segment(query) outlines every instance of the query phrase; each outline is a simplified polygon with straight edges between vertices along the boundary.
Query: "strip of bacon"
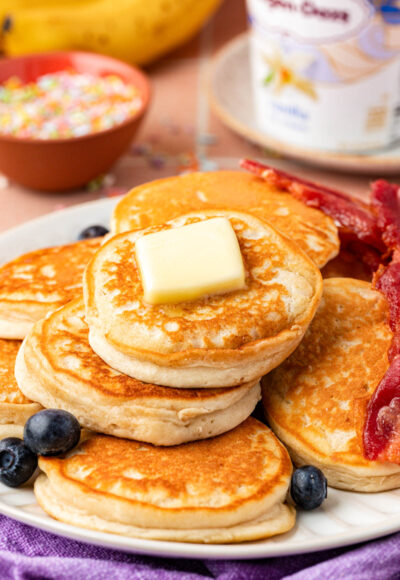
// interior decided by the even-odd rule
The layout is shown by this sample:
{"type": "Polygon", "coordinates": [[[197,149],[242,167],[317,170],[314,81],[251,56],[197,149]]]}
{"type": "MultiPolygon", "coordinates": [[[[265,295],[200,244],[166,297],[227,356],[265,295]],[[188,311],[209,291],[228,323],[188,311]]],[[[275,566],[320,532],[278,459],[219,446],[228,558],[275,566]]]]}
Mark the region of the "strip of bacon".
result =
{"type": "Polygon", "coordinates": [[[384,294],[389,305],[390,316],[389,317],[389,323],[393,332],[396,332],[397,328],[400,328],[400,260],[396,256],[387,267],[381,267],[377,272],[374,278],[374,284],[375,288],[384,294]]]}
{"type": "Polygon", "coordinates": [[[389,308],[389,324],[394,334],[388,354],[388,358],[390,365],[388,369],[369,402],[363,436],[364,446],[364,453],[366,458],[383,462],[387,461],[400,464],[400,251],[396,248],[391,263],[386,267],[381,266],[374,276],[374,287],[385,295],[389,308]]]}
{"type": "Polygon", "coordinates": [[[285,190],[308,205],[317,207],[333,218],[339,227],[342,243],[352,252],[360,255],[365,263],[375,270],[373,286],[386,297],[389,307],[389,323],[394,335],[388,352],[389,368],[369,401],[363,435],[364,454],[367,459],[400,464],[400,201],[399,186],[380,180],[371,185],[371,208],[361,205],[358,201],[323,186],[306,181],[255,162],[244,160],[240,165],[264,179],[269,183],[285,190]]]}
{"type": "MultiPolygon", "coordinates": [[[[339,197],[348,201],[348,196],[336,190],[327,187],[323,185],[312,182],[287,173],[259,162],[247,159],[240,160],[240,166],[268,182],[275,185],[280,188],[287,190],[295,183],[297,183],[309,187],[314,190],[339,197]]],[[[360,201],[360,205],[364,205],[362,201],[360,201]]]]}
{"type": "Polygon", "coordinates": [[[382,233],[382,238],[387,248],[393,249],[400,246],[400,206],[399,185],[389,183],[384,180],[379,180],[371,184],[371,207],[374,209],[377,216],[377,224],[382,233]]]}
{"type": "Polygon", "coordinates": [[[386,373],[374,393],[368,405],[367,412],[367,416],[364,428],[363,438],[364,446],[364,454],[367,459],[387,462],[400,463],[400,353],[393,358],[386,373]]]}
{"type": "Polygon", "coordinates": [[[389,361],[393,361],[394,360],[396,356],[400,355],[400,333],[399,329],[397,329],[393,337],[390,348],[388,352],[388,357],[389,361]]]}
{"type": "Polygon", "coordinates": [[[294,186],[293,191],[293,196],[302,201],[307,205],[319,209],[334,219],[337,226],[346,230],[350,230],[358,239],[366,244],[375,248],[381,252],[385,250],[381,235],[377,225],[376,219],[373,215],[349,201],[315,191],[306,189],[301,186],[294,186]]]}
{"type": "Polygon", "coordinates": [[[355,235],[358,239],[382,252],[386,251],[382,239],[381,232],[378,226],[376,217],[370,212],[368,208],[362,207],[362,203],[334,190],[303,180],[265,165],[247,160],[242,160],[240,164],[243,168],[247,169],[264,179],[268,183],[274,186],[285,190],[307,205],[319,209],[334,219],[337,226],[355,235]]]}

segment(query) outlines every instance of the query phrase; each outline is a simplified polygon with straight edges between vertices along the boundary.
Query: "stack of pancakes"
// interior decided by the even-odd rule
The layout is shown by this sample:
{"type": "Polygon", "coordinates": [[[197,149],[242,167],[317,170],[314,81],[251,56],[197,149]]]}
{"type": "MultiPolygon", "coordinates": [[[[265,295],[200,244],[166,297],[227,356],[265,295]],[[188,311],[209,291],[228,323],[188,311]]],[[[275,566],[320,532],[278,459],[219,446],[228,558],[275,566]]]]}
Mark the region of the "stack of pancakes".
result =
{"type": "MultiPolygon", "coordinates": [[[[249,417],[260,397],[260,380],[263,375],[263,401],[272,426],[298,463],[311,462],[327,469],[331,484],[352,486],[347,482],[361,473],[370,486],[396,486],[400,467],[375,465],[363,459],[352,407],[361,409],[357,420],[362,423],[362,411],[385,365],[377,370],[368,356],[357,365],[361,394],[342,401],[344,390],[328,390],[351,338],[342,338],[345,325],[339,322],[363,301],[367,312],[375,301],[384,314],[382,300],[365,282],[334,279],[326,283],[325,295],[319,269],[338,254],[339,246],[336,227],[330,218],[251,176],[236,172],[218,172],[165,179],[135,188],[116,207],[112,221],[113,233],[101,247],[98,241],[28,254],[3,267],[5,283],[0,283],[0,330],[6,338],[25,338],[16,358],[15,379],[11,396],[1,383],[0,422],[15,423],[10,397],[18,404],[20,425],[41,406],[71,411],[90,433],[80,446],[64,458],[41,458],[39,464],[44,473],[36,481],[35,492],[42,507],[53,517],[84,527],[139,537],[198,542],[231,542],[262,538],[287,531],[294,525],[294,510],[286,502],[292,467],[286,449],[265,425],[249,417]],[[245,266],[246,288],[177,304],[148,305],[144,300],[134,246],[141,236],[222,216],[229,220],[236,234],[245,266]],[[302,370],[290,371],[298,359],[310,376],[299,395],[302,370]],[[318,360],[326,350],[329,363],[320,368],[318,360]],[[348,310],[340,301],[345,295],[350,303],[348,310]],[[64,252],[71,252],[71,258],[62,258],[64,252]],[[369,387],[363,390],[369,372],[369,387]]],[[[10,371],[19,343],[3,340],[5,376],[14,381],[10,371]]],[[[382,343],[376,354],[377,361],[387,347],[390,333],[381,313],[382,343]]],[[[344,380],[353,380],[353,369],[347,364],[344,380]]]]}

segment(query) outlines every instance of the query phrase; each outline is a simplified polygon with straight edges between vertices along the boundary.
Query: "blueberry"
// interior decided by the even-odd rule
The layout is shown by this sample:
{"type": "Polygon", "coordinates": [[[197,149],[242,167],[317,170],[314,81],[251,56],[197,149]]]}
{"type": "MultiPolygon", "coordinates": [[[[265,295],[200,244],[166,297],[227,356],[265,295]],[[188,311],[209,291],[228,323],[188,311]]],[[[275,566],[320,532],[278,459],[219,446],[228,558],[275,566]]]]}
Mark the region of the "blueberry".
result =
{"type": "Polygon", "coordinates": [[[311,510],[319,507],[327,496],[327,482],[326,478],[320,469],[310,465],[306,465],[295,470],[292,476],[291,485],[291,495],[293,500],[297,506],[305,510],[311,510]]]}
{"type": "Polygon", "coordinates": [[[17,487],[28,481],[33,474],[37,466],[38,462],[37,455],[26,445],[22,439],[14,437],[8,437],[0,441],[0,481],[4,484],[10,487],[17,487]]]}
{"type": "Polygon", "coordinates": [[[24,433],[24,441],[33,452],[45,456],[54,456],[63,454],[68,452],[78,444],[80,437],[80,426],[78,420],[70,413],[66,411],[54,409],[45,409],[31,416],[25,424],[24,433]]]}
{"type": "Polygon", "coordinates": [[[79,234],[78,239],[78,240],[82,240],[92,238],[103,236],[108,233],[110,233],[108,229],[100,225],[93,225],[86,228],[79,234]]]}

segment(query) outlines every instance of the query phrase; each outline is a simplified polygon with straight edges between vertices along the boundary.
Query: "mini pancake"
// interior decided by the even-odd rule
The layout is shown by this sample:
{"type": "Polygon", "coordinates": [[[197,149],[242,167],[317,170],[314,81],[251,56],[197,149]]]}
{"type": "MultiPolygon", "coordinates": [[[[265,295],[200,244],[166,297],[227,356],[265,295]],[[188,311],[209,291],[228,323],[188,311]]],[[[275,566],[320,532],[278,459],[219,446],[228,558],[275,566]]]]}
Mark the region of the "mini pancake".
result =
{"type": "Polygon", "coordinates": [[[34,323],[45,316],[49,312],[53,311],[82,293],[81,284],[83,271],[87,263],[101,244],[102,238],[96,238],[56,247],[41,249],[23,255],[7,263],[0,267],[0,338],[23,339],[34,323]]]}
{"type": "Polygon", "coordinates": [[[82,426],[99,432],[153,443],[159,445],[173,445],[217,435],[235,427],[250,415],[261,396],[258,381],[227,389],[175,389],[144,383],[113,370],[96,355],[89,346],[83,301],[77,300],[68,304],[35,325],[24,341],[16,366],[16,376],[20,387],[26,395],[48,408],[60,408],[74,414],[82,426]]]}
{"type": "Polygon", "coordinates": [[[387,352],[391,342],[392,334],[387,323],[388,313],[385,299],[366,282],[348,278],[332,278],[324,281],[324,294],[316,315],[300,346],[282,365],[263,379],[263,403],[271,427],[287,447],[295,464],[312,464],[321,467],[331,486],[349,490],[369,492],[395,488],[400,486],[400,466],[388,463],[384,464],[367,460],[363,457],[362,434],[366,408],[369,400],[388,367],[387,352]]]}
{"type": "Polygon", "coordinates": [[[144,381],[172,387],[197,388],[232,386],[255,380],[276,366],[290,354],[299,343],[317,308],[322,291],[322,279],[318,268],[297,246],[266,223],[248,214],[219,210],[212,210],[185,215],[159,226],[115,236],[102,246],[88,266],[84,278],[84,291],[90,344],[95,352],[113,368],[144,381]],[[228,217],[238,238],[246,274],[246,284],[244,289],[177,304],[150,305],[145,302],[138,267],[135,260],[135,242],[143,235],[209,219],[217,216],[228,217]]]}
{"type": "Polygon", "coordinates": [[[130,191],[115,207],[112,220],[112,230],[116,233],[158,225],[189,212],[213,209],[230,209],[236,211],[243,211],[268,222],[297,243],[299,247],[307,253],[320,268],[339,252],[339,241],[336,227],[333,220],[317,209],[308,207],[285,192],[269,185],[263,180],[244,172],[226,171],[217,172],[194,173],[158,180],[137,187],[130,191]]]}
{"type": "Polygon", "coordinates": [[[14,374],[15,361],[21,342],[16,340],[6,340],[0,339],[0,439],[7,437],[22,437],[24,425],[27,419],[33,414],[41,410],[41,406],[27,398],[19,389],[14,374]]]}
{"type": "Polygon", "coordinates": [[[37,480],[34,487],[36,498],[43,509],[52,516],[67,523],[91,529],[141,538],[189,542],[228,543],[259,539],[285,532],[294,527],[295,511],[285,503],[292,470],[290,459],[285,449],[267,427],[250,417],[234,430],[214,438],[174,447],[163,448],[137,442],[97,435],[93,435],[65,458],[48,457],[39,459],[39,466],[44,472],[37,480]]]}

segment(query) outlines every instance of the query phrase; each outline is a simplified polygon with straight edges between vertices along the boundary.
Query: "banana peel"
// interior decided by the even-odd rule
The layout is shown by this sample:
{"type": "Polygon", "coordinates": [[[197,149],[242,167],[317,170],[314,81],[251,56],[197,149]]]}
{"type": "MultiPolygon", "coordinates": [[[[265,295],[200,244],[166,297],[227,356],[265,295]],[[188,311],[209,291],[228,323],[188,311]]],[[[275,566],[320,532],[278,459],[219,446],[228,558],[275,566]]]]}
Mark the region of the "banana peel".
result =
{"type": "Polygon", "coordinates": [[[83,50],[103,53],[139,65],[146,65],[182,44],[195,34],[223,1],[220,0],[0,0],[0,14],[3,18],[3,28],[1,46],[7,56],[16,56],[34,52],[41,52],[59,50],[83,50]]]}

